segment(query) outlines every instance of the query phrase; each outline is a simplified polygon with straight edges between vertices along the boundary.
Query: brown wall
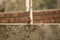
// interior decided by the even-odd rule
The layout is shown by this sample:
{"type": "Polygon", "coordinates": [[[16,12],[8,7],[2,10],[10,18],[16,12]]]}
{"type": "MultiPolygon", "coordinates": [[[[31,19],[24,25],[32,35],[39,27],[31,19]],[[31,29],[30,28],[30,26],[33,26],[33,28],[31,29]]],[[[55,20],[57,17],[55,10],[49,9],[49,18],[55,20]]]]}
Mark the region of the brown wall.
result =
{"type": "Polygon", "coordinates": [[[34,20],[34,23],[60,23],[60,10],[56,10],[58,11],[47,11],[39,12],[35,12],[33,13],[34,17],[33,16],[34,20]]]}
{"type": "MultiPolygon", "coordinates": [[[[56,10],[58,11],[47,11],[37,12],[33,12],[33,17],[34,21],[33,19],[34,23],[60,23],[60,10],[56,10]]],[[[29,12],[17,12],[13,13],[0,13],[0,23],[27,23],[29,19],[28,20],[29,16],[29,12]]]]}
{"type": "Polygon", "coordinates": [[[0,23],[27,23],[28,18],[29,14],[28,12],[22,12],[18,13],[9,13],[5,14],[7,13],[3,14],[5,13],[0,13],[0,23]]]}

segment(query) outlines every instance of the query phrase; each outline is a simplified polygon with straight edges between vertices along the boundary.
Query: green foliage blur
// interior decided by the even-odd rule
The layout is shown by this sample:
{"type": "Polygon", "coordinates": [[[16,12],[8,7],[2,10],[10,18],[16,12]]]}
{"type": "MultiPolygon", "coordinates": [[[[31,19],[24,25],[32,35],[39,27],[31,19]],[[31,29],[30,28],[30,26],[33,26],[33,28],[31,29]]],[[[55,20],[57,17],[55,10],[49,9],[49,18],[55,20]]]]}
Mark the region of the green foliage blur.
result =
{"type": "Polygon", "coordinates": [[[3,4],[3,3],[4,2],[0,3],[0,11],[2,9],[4,5],[5,5],[6,9],[5,7],[6,11],[5,9],[6,13],[8,11],[21,11],[19,10],[24,11],[25,11],[26,7],[25,4],[25,0],[20,0],[16,1],[18,0],[13,1],[11,0],[7,0],[7,2],[5,2],[9,5],[3,4]]]}
{"type": "Polygon", "coordinates": [[[36,10],[48,9],[56,9],[57,7],[57,0],[34,0],[33,3],[33,9],[36,10]]]}
{"type": "MultiPolygon", "coordinates": [[[[46,9],[53,9],[57,8],[57,0],[32,0],[33,2],[33,7],[31,7],[35,10],[39,10],[46,9]]],[[[26,6],[25,1],[27,0],[19,0],[11,1],[13,0],[8,0],[6,3],[10,6],[5,6],[6,8],[5,7],[6,10],[4,11],[21,11],[19,10],[24,11],[26,10],[26,6]]],[[[3,8],[4,4],[2,3],[0,3],[0,10],[3,8]]]]}

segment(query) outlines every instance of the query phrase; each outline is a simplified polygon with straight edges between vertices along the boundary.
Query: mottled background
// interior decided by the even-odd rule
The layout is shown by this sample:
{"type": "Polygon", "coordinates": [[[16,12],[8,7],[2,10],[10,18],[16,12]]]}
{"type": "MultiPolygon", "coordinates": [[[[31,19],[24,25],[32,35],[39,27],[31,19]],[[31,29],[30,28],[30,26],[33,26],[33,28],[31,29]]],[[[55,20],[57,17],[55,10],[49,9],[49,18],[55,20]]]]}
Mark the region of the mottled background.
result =
{"type": "Polygon", "coordinates": [[[33,0],[33,8],[34,10],[38,10],[49,9],[55,9],[60,8],[59,3],[60,5],[59,1],[60,2],[59,0],[33,0]]]}
{"type": "MultiPolygon", "coordinates": [[[[0,0],[0,11],[3,7],[5,7],[5,12],[8,12],[8,11],[25,11],[26,10],[26,5],[25,2],[26,2],[26,0],[5,0],[5,3],[3,2],[4,0],[0,0]]],[[[32,5],[33,7],[32,8],[33,10],[44,10],[44,9],[59,9],[60,8],[60,0],[32,0],[32,5]]],[[[29,1],[29,2],[31,2],[29,1]]],[[[30,4],[31,4],[31,3],[30,4]]]]}
{"type": "Polygon", "coordinates": [[[41,24],[43,25],[0,25],[0,40],[60,40],[60,25],[45,25],[41,24]]]}

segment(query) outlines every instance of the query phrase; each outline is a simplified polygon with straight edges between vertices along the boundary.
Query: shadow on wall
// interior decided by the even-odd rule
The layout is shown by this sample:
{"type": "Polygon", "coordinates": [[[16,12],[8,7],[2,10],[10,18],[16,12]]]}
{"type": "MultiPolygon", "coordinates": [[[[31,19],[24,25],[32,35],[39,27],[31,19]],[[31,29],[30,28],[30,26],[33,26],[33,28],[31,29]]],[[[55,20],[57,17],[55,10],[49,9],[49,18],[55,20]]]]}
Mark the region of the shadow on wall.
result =
{"type": "Polygon", "coordinates": [[[60,40],[60,25],[0,25],[0,40],[60,40]]]}

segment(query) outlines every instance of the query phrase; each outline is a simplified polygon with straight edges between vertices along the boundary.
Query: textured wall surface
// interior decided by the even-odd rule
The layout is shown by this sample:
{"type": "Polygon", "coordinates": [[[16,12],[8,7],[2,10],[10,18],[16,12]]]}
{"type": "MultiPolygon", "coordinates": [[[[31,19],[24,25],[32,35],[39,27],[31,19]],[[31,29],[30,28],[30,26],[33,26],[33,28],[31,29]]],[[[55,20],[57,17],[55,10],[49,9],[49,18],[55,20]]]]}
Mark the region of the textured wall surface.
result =
{"type": "MultiPolygon", "coordinates": [[[[53,11],[38,11],[40,12],[34,11],[33,14],[33,22],[36,23],[60,23],[60,10],[55,10],[53,11]]],[[[29,18],[29,14],[31,13],[27,12],[15,12],[13,13],[0,13],[0,23],[27,23],[30,19],[29,18]]]]}
{"type": "Polygon", "coordinates": [[[33,19],[34,23],[60,23],[60,10],[55,10],[57,11],[46,11],[38,12],[34,12],[33,15],[34,21],[33,19]]]}
{"type": "Polygon", "coordinates": [[[18,12],[20,13],[15,12],[13,13],[0,13],[0,23],[27,23],[29,15],[29,12],[18,12]]]}
{"type": "Polygon", "coordinates": [[[60,25],[0,25],[0,40],[60,40],[60,25]]]}

